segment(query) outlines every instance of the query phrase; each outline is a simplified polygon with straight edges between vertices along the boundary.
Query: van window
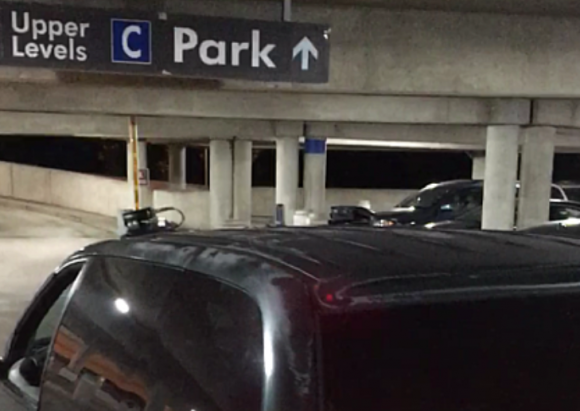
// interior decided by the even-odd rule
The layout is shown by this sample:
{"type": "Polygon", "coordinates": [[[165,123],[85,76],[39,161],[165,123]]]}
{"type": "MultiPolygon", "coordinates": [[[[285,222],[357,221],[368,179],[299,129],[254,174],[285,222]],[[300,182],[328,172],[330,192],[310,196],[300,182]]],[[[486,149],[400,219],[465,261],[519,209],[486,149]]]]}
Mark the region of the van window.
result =
{"type": "Polygon", "coordinates": [[[427,208],[431,207],[437,203],[442,197],[450,192],[450,188],[447,186],[440,186],[433,184],[421,189],[418,193],[414,193],[406,198],[397,205],[397,207],[404,208],[410,207],[423,208],[427,208]]]}
{"type": "Polygon", "coordinates": [[[49,276],[34,297],[32,301],[18,322],[7,344],[7,349],[3,360],[7,373],[1,384],[7,387],[25,401],[29,407],[36,409],[38,404],[43,373],[53,337],[56,333],[64,310],[73,289],[73,284],[85,265],[85,261],[76,261],[62,267],[59,272],[49,276]]]}
{"type": "Polygon", "coordinates": [[[460,214],[479,207],[482,206],[483,198],[483,191],[481,187],[477,187],[473,188],[470,188],[458,190],[451,195],[446,196],[443,201],[444,205],[455,214],[460,214]]]}
{"type": "Polygon", "coordinates": [[[574,410],[580,408],[580,326],[580,295],[559,295],[404,307],[352,313],[321,316],[325,409],[336,411],[357,411],[361,409],[409,411],[523,411],[574,410]]]}
{"type": "Polygon", "coordinates": [[[99,261],[79,286],[66,311],[56,337],[54,351],[49,363],[41,404],[42,411],[98,409],[104,411],[122,410],[223,411],[238,411],[242,403],[244,411],[260,411],[264,376],[261,312],[256,303],[242,291],[199,274],[127,260],[112,259],[99,261]]]}
{"type": "Polygon", "coordinates": [[[34,341],[51,339],[56,329],[68,298],[73,284],[69,284],[61,294],[57,298],[53,305],[48,310],[46,314],[42,319],[38,327],[35,331],[34,336],[31,340],[31,345],[34,341]]]}

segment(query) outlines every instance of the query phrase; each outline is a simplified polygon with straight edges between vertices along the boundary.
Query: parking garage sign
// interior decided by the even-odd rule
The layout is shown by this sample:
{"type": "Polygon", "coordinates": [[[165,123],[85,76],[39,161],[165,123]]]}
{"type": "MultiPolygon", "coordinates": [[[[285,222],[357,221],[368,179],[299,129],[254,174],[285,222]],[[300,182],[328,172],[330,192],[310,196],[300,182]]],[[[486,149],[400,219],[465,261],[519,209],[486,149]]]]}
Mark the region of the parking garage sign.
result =
{"type": "Polygon", "coordinates": [[[241,79],[261,81],[323,83],[328,82],[329,62],[329,27],[321,25],[178,15],[172,16],[160,14],[40,5],[8,3],[0,6],[0,65],[80,71],[225,79],[241,79]]]}

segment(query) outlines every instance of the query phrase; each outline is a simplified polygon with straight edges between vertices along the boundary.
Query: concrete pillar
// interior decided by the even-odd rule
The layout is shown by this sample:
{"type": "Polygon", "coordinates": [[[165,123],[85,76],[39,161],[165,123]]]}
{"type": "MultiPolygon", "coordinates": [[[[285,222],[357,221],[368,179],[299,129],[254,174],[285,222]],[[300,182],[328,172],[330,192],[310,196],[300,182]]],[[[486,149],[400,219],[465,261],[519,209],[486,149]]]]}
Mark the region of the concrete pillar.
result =
{"type": "Polygon", "coordinates": [[[519,138],[520,128],[516,126],[490,126],[487,131],[486,148],[486,162],[484,186],[482,229],[503,230],[512,230],[514,226],[515,192],[519,152],[519,138]]]}
{"type": "MultiPolygon", "coordinates": [[[[130,200],[129,204],[131,209],[135,207],[134,196],[134,185],[133,164],[134,166],[133,157],[132,146],[129,142],[127,145],[127,175],[128,185],[130,189],[130,200]]],[[[150,183],[147,185],[138,185],[139,193],[139,202],[140,208],[149,207],[153,205],[153,194],[150,183]]],[[[147,160],[147,143],[143,141],[139,141],[137,145],[138,169],[148,169],[147,160]]]]}
{"type": "Polygon", "coordinates": [[[252,213],[252,141],[235,140],[233,148],[234,152],[233,158],[234,162],[233,167],[233,219],[247,225],[251,223],[252,213]]]}
{"type": "Polygon", "coordinates": [[[169,181],[171,188],[183,190],[187,188],[186,173],[186,146],[180,145],[169,145],[168,148],[169,181]]]}
{"type": "Polygon", "coordinates": [[[85,343],[81,343],[79,350],[75,352],[69,363],[65,368],[66,368],[75,374],[79,374],[82,370],[86,364],[85,363],[88,358],[95,352],[93,348],[89,345],[85,343]]]}
{"type": "MultiPolygon", "coordinates": [[[[285,212],[285,225],[292,225],[294,212],[296,211],[297,203],[298,180],[299,174],[299,140],[297,136],[296,138],[278,138],[276,141],[276,185],[275,196],[276,204],[283,204],[285,212]]],[[[274,212],[274,206],[272,211],[274,212]]]]}
{"type": "Polygon", "coordinates": [[[556,129],[552,127],[534,127],[525,129],[524,134],[522,152],[522,158],[520,170],[520,191],[518,199],[517,218],[518,228],[525,228],[544,223],[549,220],[549,213],[550,203],[556,129]]]}
{"type": "Polygon", "coordinates": [[[209,167],[210,201],[209,205],[210,209],[210,224],[213,229],[223,228],[226,222],[232,218],[232,190],[233,186],[232,177],[232,155],[231,142],[224,140],[210,140],[210,154],[209,167]]]}
{"type": "Polygon", "coordinates": [[[485,176],[485,155],[483,154],[477,154],[472,156],[472,179],[475,180],[483,180],[485,176]]]}
{"type": "Polygon", "coordinates": [[[326,209],[326,166],[327,162],[326,149],[326,140],[320,139],[312,139],[308,138],[305,140],[304,151],[305,155],[304,160],[304,190],[305,208],[309,213],[313,213],[316,221],[326,220],[328,212],[326,209]]]}

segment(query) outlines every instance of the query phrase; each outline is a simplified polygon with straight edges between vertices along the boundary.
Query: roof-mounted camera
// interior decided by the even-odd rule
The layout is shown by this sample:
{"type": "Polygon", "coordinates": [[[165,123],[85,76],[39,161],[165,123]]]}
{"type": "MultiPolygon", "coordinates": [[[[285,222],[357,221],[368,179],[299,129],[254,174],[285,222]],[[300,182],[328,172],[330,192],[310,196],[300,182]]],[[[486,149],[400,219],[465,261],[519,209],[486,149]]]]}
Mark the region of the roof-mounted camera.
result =
{"type": "Polygon", "coordinates": [[[125,210],[120,213],[118,224],[119,237],[131,237],[157,233],[162,232],[168,232],[175,231],[181,227],[185,221],[185,217],[182,211],[173,207],[167,207],[156,209],[151,207],[135,210],[125,210]],[[177,213],[181,216],[181,221],[175,222],[159,216],[159,214],[173,211],[177,213]]]}

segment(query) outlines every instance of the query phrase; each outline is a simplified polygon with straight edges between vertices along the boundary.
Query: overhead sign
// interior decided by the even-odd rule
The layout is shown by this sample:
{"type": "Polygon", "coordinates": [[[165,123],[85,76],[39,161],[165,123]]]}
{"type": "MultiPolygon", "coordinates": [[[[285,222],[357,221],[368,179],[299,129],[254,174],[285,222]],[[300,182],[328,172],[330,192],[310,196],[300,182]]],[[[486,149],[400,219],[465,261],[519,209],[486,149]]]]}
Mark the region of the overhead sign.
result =
{"type": "Polygon", "coordinates": [[[5,65],[83,71],[191,77],[245,79],[249,80],[312,83],[324,83],[328,81],[329,63],[329,27],[321,25],[180,15],[171,15],[70,7],[6,3],[0,6],[0,64],[5,65]]]}

